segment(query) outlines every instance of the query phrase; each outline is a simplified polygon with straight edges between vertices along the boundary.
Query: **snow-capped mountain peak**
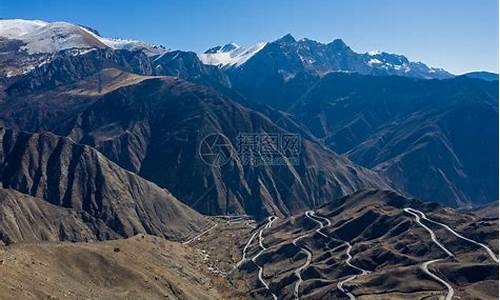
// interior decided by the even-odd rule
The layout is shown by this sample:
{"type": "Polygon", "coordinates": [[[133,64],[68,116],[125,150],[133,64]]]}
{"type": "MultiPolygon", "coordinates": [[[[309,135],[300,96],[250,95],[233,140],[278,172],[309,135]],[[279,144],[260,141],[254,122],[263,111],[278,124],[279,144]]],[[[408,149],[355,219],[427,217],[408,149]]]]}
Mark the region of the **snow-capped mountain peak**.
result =
{"type": "Polygon", "coordinates": [[[25,50],[29,54],[52,53],[68,49],[84,49],[109,47],[115,49],[137,50],[138,49],[145,50],[146,54],[154,55],[161,54],[167,50],[161,46],[151,45],[141,41],[135,40],[118,39],[102,37],[85,27],[65,22],[49,22],[38,20],[9,19],[7,20],[0,20],[0,37],[10,39],[21,40],[24,44],[19,50],[25,50]]]}
{"type": "Polygon", "coordinates": [[[151,45],[141,41],[109,38],[100,36],[96,30],[80,25],[64,22],[49,22],[38,20],[8,19],[0,19],[0,38],[4,46],[0,58],[7,57],[7,59],[3,59],[4,64],[0,68],[0,76],[12,77],[28,73],[40,66],[48,63],[57,57],[57,52],[69,50],[69,54],[74,56],[82,55],[97,49],[106,49],[110,48],[116,50],[140,51],[149,56],[157,56],[169,51],[161,46],[151,45]],[[8,57],[19,57],[19,59],[12,60],[8,57]]]}
{"type": "Polygon", "coordinates": [[[326,44],[305,38],[296,40],[290,33],[270,43],[269,47],[259,48],[255,51],[244,52],[239,48],[222,54],[219,48],[213,53],[207,53],[200,55],[202,63],[221,66],[226,68],[235,66],[243,70],[242,65],[252,64],[248,72],[257,72],[251,76],[257,77],[267,73],[283,77],[283,79],[288,80],[303,72],[321,76],[334,72],[343,72],[376,75],[392,75],[422,78],[437,78],[441,79],[452,77],[453,75],[441,69],[429,67],[422,63],[413,62],[403,55],[393,54],[381,51],[371,51],[364,53],[358,53],[353,50],[341,39],[336,39],[326,44]],[[258,54],[259,60],[250,59],[258,54]]]}
{"type": "MultiPolygon", "coordinates": [[[[256,66],[249,69],[268,69],[270,73],[276,71],[286,78],[293,78],[297,73],[305,72],[321,76],[333,72],[354,72],[363,74],[407,76],[421,78],[448,78],[453,75],[441,69],[429,67],[422,63],[411,61],[404,56],[375,50],[364,53],[358,53],[354,51],[341,40],[337,39],[327,44],[304,38],[297,41],[290,33],[276,40],[268,43],[260,43],[248,48],[242,47],[233,42],[211,48],[204,52],[196,55],[203,64],[215,66],[226,69],[234,68],[243,69],[243,65],[254,61],[258,62],[256,66]],[[257,55],[260,59],[252,60],[257,55]]],[[[0,20],[0,38],[10,44],[9,51],[23,52],[32,57],[25,60],[25,66],[18,63],[16,67],[4,68],[6,76],[14,76],[25,73],[37,66],[50,60],[52,55],[63,50],[74,50],[75,55],[86,53],[90,50],[98,48],[109,48],[118,50],[141,51],[149,56],[157,58],[169,51],[163,47],[151,45],[142,41],[101,37],[97,31],[84,26],[63,22],[49,22],[38,20],[33,20],[11,19],[13,20],[0,20]]]]}
{"type": "Polygon", "coordinates": [[[26,50],[29,54],[46,53],[52,53],[62,50],[76,48],[80,49],[93,48],[102,48],[106,46],[96,35],[79,26],[64,22],[52,22],[17,37],[14,39],[19,39],[23,41],[25,45],[21,49],[26,50]]]}

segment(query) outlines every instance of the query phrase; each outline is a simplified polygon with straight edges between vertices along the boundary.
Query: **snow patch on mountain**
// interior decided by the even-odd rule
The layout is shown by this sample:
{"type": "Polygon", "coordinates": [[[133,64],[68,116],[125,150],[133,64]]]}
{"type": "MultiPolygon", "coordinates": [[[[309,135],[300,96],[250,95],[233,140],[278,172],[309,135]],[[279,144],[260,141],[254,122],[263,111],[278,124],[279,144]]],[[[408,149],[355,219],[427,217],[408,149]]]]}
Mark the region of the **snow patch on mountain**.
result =
{"type": "Polygon", "coordinates": [[[0,37],[9,38],[16,38],[36,30],[47,25],[48,23],[44,21],[38,20],[8,19],[10,20],[0,20],[0,37]]]}
{"type": "Polygon", "coordinates": [[[267,43],[259,43],[252,47],[247,49],[238,45],[234,43],[230,43],[223,46],[219,46],[211,48],[204,52],[205,53],[198,54],[199,59],[206,65],[213,65],[221,67],[236,67],[240,66],[250,59],[254,55],[264,48],[267,43]]]}
{"type": "Polygon", "coordinates": [[[102,38],[101,36],[100,41],[102,42],[107,46],[114,49],[120,49],[132,51],[140,50],[144,50],[148,55],[161,55],[169,51],[169,50],[162,46],[150,44],[139,40],[134,40],[114,38],[102,38]]]}
{"type": "Polygon", "coordinates": [[[30,54],[45,53],[51,53],[63,50],[75,48],[83,49],[86,48],[106,47],[103,43],[92,34],[78,26],[64,22],[54,22],[48,24],[33,31],[24,34],[18,37],[18,39],[22,40],[26,45],[21,48],[30,54]]]}
{"type": "Polygon", "coordinates": [[[374,58],[370,58],[372,59],[369,59],[368,63],[370,66],[374,64],[382,64],[382,62],[378,59],[374,58]]]}
{"type": "Polygon", "coordinates": [[[382,54],[382,51],[378,50],[370,50],[372,51],[368,51],[367,53],[369,56],[373,56],[382,54]]]}

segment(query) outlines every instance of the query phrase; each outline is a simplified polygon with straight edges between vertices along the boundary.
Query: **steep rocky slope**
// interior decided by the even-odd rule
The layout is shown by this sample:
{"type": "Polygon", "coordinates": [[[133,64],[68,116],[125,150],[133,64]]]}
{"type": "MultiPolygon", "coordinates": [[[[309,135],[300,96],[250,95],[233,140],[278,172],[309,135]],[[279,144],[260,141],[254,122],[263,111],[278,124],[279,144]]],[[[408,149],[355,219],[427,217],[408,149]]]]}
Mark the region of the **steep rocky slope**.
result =
{"type": "Polygon", "coordinates": [[[9,95],[24,95],[36,92],[51,90],[61,85],[73,83],[94,74],[106,68],[115,68],[139,74],[152,74],[150,59],[143,52],[132,52],[124,50],[114,50],[107,48],[102,49],[92,49],[82,53],[75,53],[75,50],[66,50],[53,54],[50,61],[39,65],[35,67],[28,73],[4,79],[9,84],[5,92],[9,95]]]}
{"type": "Polygon", "coordinates": [[[88,213],[84,211],[77,211],[52,204],[42,199],[38,198],[9,189],[0,188],[0,243],[7,244],[19,242],[26,242],[43,240],[48,241],[68,240],[73,241],[112,239],[121,237],[114,230],[110,228],[101,220],[92,216],[88,213]]]}
{"type": "MultiPolygon", "coordinates": [[[[7,198],[2,200],[4,209],[10,205],[18,206],[9,211],[4,210],[8,217],[28,222],[16,224],[22,228],[16,229],[13,238],[3,242],[9,242],[17,240],[22,232],[32,232],[33,222],[44,221],[37,226],[46,225],[47,235],[39,233],[31,234],[30,238],[53,239],[56,225],[60,231],[56,236],[62,239],[83,240],[89,238],[106,239],[118,237],[129,237],[138,233],[148,233],[171,239],[184,239],[209,225],[206,219],[180,202],[167,191],[136,175],[119,167],[93,148],[75,143],[71,140],[48,133],[32,134],[0,128],[0,181],[3,187],[39,198],[24,201],[13,194],[7,194],[7,198]],[[72,231],[64,228],[66,224],[72,229],[83,228],[82,232],[72,231]],[[48,220],[51,214],[63,220],[48,220]],[[54,206],[40,204],[41,198],[54,206]],[[11,215],[20,211],[21,215],[11,215]]],[[[6,229],[7,233],[11,233],[12,229],[6,229]]]]}

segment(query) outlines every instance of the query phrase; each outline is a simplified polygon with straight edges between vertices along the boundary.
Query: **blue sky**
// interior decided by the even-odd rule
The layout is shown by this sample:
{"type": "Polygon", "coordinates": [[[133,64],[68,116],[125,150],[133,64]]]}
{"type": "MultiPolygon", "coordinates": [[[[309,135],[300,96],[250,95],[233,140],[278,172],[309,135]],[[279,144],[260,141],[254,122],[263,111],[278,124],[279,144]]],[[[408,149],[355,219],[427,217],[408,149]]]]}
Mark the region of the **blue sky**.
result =
{"type": "Polygon", "coordinates": [[[341,38],[356,51],[363,52],[374,49],[403,54],[414,60],[419,60],[433,66],[441,67],[458,74],[473,70],[486,70],[498,72],[498,0],[368,0],[364,1],[308,0],[256,0],[252,1],[234,0],[186,0],[182,1],[164,0],[123,1],[113,0],[90,0],[84,1],[62,0],[0,0],[0,18],[13,18],[41,19],[53,21],[60,20],[82,24],[95,28],[105,36],[141,39],[150,42],[162,44],[169,48],[202,51],[212,46],[234,40],[245,47],[257,42],[273,40],[289,32],[297,38],[307,37],[326,43],[336,38],[341,38]]]}

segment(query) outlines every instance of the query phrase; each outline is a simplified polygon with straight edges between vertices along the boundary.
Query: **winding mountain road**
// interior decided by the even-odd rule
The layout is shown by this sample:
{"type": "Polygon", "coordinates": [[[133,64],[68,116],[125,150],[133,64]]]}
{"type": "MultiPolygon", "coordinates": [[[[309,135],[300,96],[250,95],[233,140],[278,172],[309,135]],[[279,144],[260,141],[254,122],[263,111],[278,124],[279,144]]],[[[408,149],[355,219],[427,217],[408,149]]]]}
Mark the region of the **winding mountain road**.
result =
{"type": "MultiPolygon", "coordinates": [[[[342,240],[336,239],[325,234],[321,230],[325,227],[322,222],[317,219],[325,220],[328,226],[332,225],[331,224],[330,220],[324,217],[318,216],[312,211],[307,211],[306,216],[320,225],[320,228],[316,230],[319,234],[323,236],[331,239],[342,244],[341,246],[347,246],[346,252],[347,258],[345,262],[347,265],[361,272],[361,274],[353,275],[342,281],[337,284],[337,288],[346,295],[352,300],[356,299],[356,297],[346,289],[342,286],[346,283],[353,280],[360,275],[365,275],[370,273],[370,271],[366,270],[351,263],[352,258],[353,258],[351,254],[352,246],[349,242],[342,240]]],[[[333,248],[332,250],[337,250],[340,246],[333,248]]]]}
{"type": "Polygon", "coordinates": [[[307,255],[306,262],[301,266],[294,271],[295,275],[298,279],[295,285],[294,292],[295,299],[299,299],[299,292],[300,286],[303,281],[301,274],[301,272],[309,266],[311,262],[312,258],[312,254],[309,250],[304,247],[298,245],[297,242],[301,239],[306,237],[310,234],[306,234],[299,237],[293,240],[293,244],[300,249],[301,252],[303,252],[307,255]]]}
{"type": "Polygon", "coordinates": [[[257,265],[256,259],[261,255],[267,250],[263,243],[263,237],[262,235],[264,230],[267,229],[271,228],[273,222],[278,218],[274,216],[270,216],[269,218],[268,216],[268,222],[264,227],[264,228],[259,231],[259,245],[261,249],[252,259],[252,262],[259,268],[258,277],[258,278],[261,283],[270,293],[274,300],[278,299],[276,295],[271,291],[269,286],[265,281],[263,278],[263,267],[258,264],[257,265]]]}
{"type": "Polygon", "coordinates": [[[355,279],[357,276],[361,275],[365,275],[370,273],[370,271],[361,268],[351,263],[352,258],[353,258],[350,252],[352,250],[352,246],[349,242],[345,241],[344,242],[347,247],[346,253],[347,257],[345,261],[346,264],[355,269],[361,272],[361,274],[354,275],[345,279],[341,281],[337,284],[338,289],[348,296],[351,300],[357,299],[356,298],[356,297],[342,286],[350,281],[355,279]]]}
{"type": "Polygon", "coordinates": [[[204,231],[192,238],[182,243],[184,245],[186,245],[198,239],[202,236],[206,234],[212,230],[219,225],[216,223],[211,227],[204,231]]]}
{"type": "MultiPolygon", "coordinates": [[[[433,220],[428,218],[422,211],[412,208],[404,208],[403,210],[408,213],[414,216],[417,223],[422,227],[427,230],[430,234],[432,241],[437,245],[450,257],[456,256],[437,240],[434,231],[421,222],[424,220],[428,222],[442,227],[455,236],[467,242],[469,242],[481,247],[481,248],[485,249],[489,256],[497,263],[499,262],[498,258],[495,254],[489,247],[482,243],[475,241],[464,236],[458,233],[451,228],[447,225],[433,220]]],[[[430,271],[428,268],[431,264],[444,260],[442,259],[437,259],[425,262],[421,265],[421,269],[432,278],[446,287],[448,291],[445,300],[451,300],[454,294],[454,290],[452,286],[447,282],[430,271]]]]}
{"type": "Polygon", "coordinates": [[[436,275],[429,271],[428,266],[434,263],[443,260],[441,259],[437,259],[425,262],[421,265],[421,269],[427,274],[437,281],[444,285],[448,290],[448,292],[445,298],[445,300],[450,300],[452,299],[454,294],[454,290],[450,284],[436,275]]]}
{"type": "Polygon", "coordinates": [[[357,276],[358,275],[354,275],[350,277],[342,281],[341,281],[337,284],[337,288],[342,292],[349,297],[350,300],[355,300],[356,298],[351,292],[343,287],[344,284],[350,281],[355,279],[357,276]]]}
{"type": "MultiPolygon", "coordinates": [[[[298,241],[308,236],[310,234],[305,234],[293,240],[293,244],[300,249],[300,251],[305,253],[307,257],[306,258],[306,262],[301,266],[294,271],[295,276],[298,278],[294,288],[294,293],[295,299],[300,299],[299,295],[300,287],[303,281],[301,274],[303,270],[307,268],[310,264],[312,259],[312,253],[306,248],[298,245],[298,241]]],[[[320,227],[315,231],[319,234],[325,237],[330,238],[325,234],[320,231],[324,227],[323,223],[313,218],[315,213],[311,210],[305,212],[305,216],[310,219],[317,223],[320,227]]]]}
{"type": "Polygon", "coordinates": [[[450,227],[447,225],[433,220],[428,218],[423,212],[416,209],[410,208],[408,208],[408,211],[412,211],[417,214],[419,214],[421,218],[429,222],[440,226],[444,228],[457,237],[461,239],[479,246],[483,248],[493,260],[497,263],[499,263],[499,259],[498,258],[495,254],[489,247],[484,244],[468,238],[460,234],[455,231],[450,227]]]}
{"type": "MultiPolygon", "coordinates": [[[[319,225],[319,228],[317,229],[316,230],[317,233],[327,238],[329,238],[329,236],[320,231],[325,227],[321,221],[317,220],[314,211],[307,211],[305,214],[307,218],[308,218],[315,222],[319,225]]],[[[327,226],[331,225],[330,221],[328,220],[329,219],[323,218],[327,220],[327,226]]]]}
{"type": "Polygon", "coordinates": [[[265,287],[265,289],[269,291],[274,300],[278,299],[276,295],[271,291],[269,286],[263,278],[263,267],[259,265],[256,261],[258,257],[264,253],[267,249],[263,243],[263,231],[270,228],[275,220],[279,219],[274,216],[270,216],[266,224],[261,230],[257,231],[250,237],[245,246],[242,253],[242,258],[233,268],[233,270],[238,269],[244,262],[250,260],[246,257],[248,249],[257,235],[259,235],[259,246],[261,249],[255,256],[250,259],[259,269],[258,275],[258,279],[261,284],[265,287]]]}
{"type": "MultiPolygon", "coordinates": [[[[410,214],[415,217],[416,222],[427,231],[429,232],[432,241],[438,246],[446,253],[448,257],[454,257],[456,256],[443,245],[438,241],[434,232],[434,231],[421,222],[421,219],[425,218],[425,214],[418,210],[410,208],[404,208],[403,211],[410,214]]],[[[447,282],[433,273],[428,269],[428,266],[436,262],[443,260],[444,259],[436,259],[424,262],[421,266],[421,269],[432,278],[446,287],[448,291],[445,300],[451,300],[454,294],[454,290],[452,286],[447,282]]]]}
{"type": "Polygon", "coordinates": [[[246,244],[242,251],[242,257],[240,261],[235,265],[234,269],[236,269],[240,267],[244,262],[248,260],[248,258],[246,258],[248,248],[249,248],[252,242],[255,238],[259,232],[257,230],[249,239],[246,244]]]}
{"type": "Polygon", "coordinates": [[[427,231],[428,231],[431,237],[431,240],[438,246],[450,257],[454,257],[455,255],[442,244],[438,241],[434,232],[434,231],[424,224],[421,221],[423,213],[417,210],[410,208],[404,208],[403,210],[408,213],[414,216],[417,223],[427,231]]]}

